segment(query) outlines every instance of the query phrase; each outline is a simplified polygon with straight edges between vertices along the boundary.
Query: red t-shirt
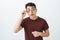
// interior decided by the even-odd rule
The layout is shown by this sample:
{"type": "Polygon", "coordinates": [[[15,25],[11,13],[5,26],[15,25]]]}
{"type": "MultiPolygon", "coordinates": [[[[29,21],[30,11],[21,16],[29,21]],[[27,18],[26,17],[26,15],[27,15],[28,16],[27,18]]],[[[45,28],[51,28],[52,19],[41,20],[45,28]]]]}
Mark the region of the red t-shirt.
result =
{"type": "Polygon", "coordinates": [[[34,37],[32,33],[33,31],[37,31],[42,32],[49,28],[49,27],[46,21],[43,19],[39,17],[35,20],[32,20],[28,17],[26,18],[22,21],[21,25],[24,29],[25,33],[25,40],[43,40],[43,37],[39,36],[40,37],[34,37]]]}

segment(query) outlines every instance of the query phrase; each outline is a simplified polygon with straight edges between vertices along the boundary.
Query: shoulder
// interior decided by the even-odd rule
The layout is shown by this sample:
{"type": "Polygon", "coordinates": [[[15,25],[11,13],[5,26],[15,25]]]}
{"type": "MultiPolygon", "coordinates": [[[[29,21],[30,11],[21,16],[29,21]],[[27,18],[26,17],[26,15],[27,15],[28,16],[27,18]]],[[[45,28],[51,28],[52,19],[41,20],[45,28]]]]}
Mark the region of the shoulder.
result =
{"type": "Polygon", "coordinates": [[[47,20],[41,17],[38,18],[43,22],[47,22],[45,21],[47,20]]]}
{"type": "Polygon", "coordinates": [[[44,21],[45,19],[41,17],[39,17],[39,19],[44,21]]]}
{"type": "Polygon", "coordinates": [[[26,18],[24,18],[23,21],[26,21],[30,18],[28,17],[26,18]]]}

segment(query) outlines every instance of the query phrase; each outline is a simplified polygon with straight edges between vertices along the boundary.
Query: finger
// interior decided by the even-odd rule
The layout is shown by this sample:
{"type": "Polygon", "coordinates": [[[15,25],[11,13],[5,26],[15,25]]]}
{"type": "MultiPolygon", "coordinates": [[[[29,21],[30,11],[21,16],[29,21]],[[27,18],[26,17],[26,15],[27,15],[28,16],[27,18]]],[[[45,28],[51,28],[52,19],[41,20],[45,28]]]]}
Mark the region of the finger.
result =
{"type": "Polygon", "coordinates": [[[22,14],[25,14],[25,11],[23,11],[22,14]]]}
{"type": "Polygon", "coordinates": [[[33,31],[32,34],[34,33],[33,31]]]}

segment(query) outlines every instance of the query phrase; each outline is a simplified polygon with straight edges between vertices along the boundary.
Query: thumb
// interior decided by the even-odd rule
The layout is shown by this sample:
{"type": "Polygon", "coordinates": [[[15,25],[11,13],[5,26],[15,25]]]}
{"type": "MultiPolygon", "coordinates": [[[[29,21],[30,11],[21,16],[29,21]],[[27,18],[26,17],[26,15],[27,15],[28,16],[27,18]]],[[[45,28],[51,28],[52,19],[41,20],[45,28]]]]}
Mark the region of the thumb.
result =
{"type": "Polygon", "coordinates": [[[31,33],[34,34],[34,32],[31,33]]]}

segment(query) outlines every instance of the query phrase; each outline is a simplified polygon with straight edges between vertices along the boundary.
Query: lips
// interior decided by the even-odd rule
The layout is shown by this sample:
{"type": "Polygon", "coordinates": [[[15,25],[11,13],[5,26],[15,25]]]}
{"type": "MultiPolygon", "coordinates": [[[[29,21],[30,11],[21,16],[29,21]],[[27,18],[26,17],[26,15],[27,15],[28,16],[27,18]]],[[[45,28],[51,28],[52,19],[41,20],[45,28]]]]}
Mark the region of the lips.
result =
{"type": "Polygon", "coordinates": [[[32,17],[34,14],[31,14],[32,17]]]}

